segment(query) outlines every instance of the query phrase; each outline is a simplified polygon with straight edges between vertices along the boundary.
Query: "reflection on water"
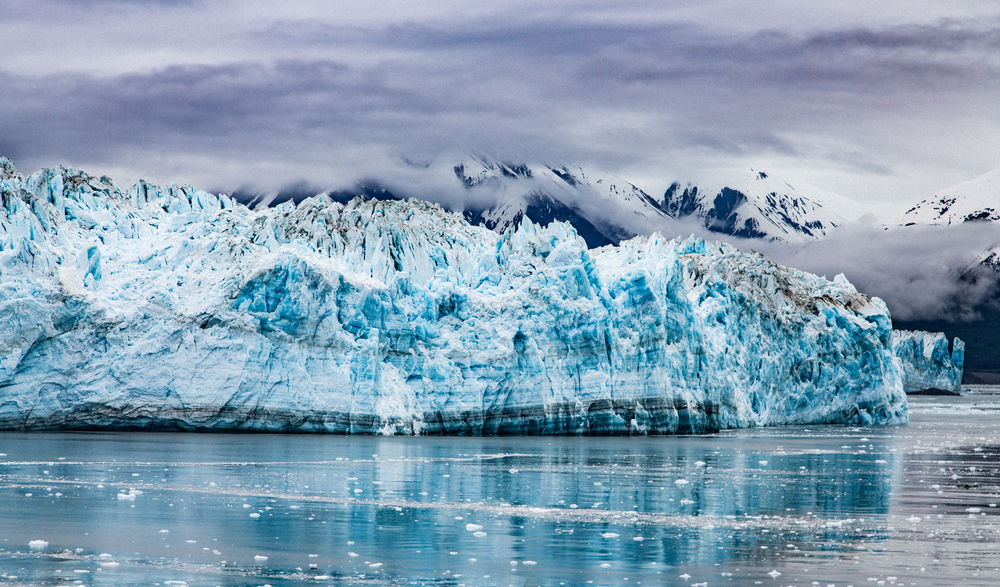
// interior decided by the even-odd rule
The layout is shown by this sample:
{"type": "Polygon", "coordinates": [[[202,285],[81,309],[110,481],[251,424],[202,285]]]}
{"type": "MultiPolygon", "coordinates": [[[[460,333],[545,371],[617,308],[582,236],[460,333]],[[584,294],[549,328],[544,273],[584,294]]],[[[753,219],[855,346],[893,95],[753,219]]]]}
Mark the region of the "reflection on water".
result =
{"type": "Polygon", "coordinates": [[[911,398],[911,426],[887,429],[824,427],[737,431],[699,437],[627,438],[421,438],[119,433],[0,433],[0,583],[52,585],[297,585],[301,584],[580,585],[802,585],[897,584],[902,585],[995,584],[1000,578],[994,519],[1000,499],[997,472],[1000,444],[993,430],[1000,403],[997,396],[984,394],[955,398],[911,398]]]}

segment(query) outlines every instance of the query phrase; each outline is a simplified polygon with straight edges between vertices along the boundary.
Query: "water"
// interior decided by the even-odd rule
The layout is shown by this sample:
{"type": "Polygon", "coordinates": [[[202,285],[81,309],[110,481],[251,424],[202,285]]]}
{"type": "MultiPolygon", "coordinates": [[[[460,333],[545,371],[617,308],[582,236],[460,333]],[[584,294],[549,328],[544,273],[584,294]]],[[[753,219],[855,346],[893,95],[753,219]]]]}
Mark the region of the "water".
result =
{"type": "Polygon", "coordinates": [[[267,435],[106,433],[2,433],[0,446],[0,585],[268,585],[708,585],[822,586],[901,585],[1000,585],[999,524],[1000,397],[994,388],[978,388],[962,398],[910,397],[910,426],[897,428],[808,427],[726,432],[710,436],[647,438],[400,438],[267,435]]]}

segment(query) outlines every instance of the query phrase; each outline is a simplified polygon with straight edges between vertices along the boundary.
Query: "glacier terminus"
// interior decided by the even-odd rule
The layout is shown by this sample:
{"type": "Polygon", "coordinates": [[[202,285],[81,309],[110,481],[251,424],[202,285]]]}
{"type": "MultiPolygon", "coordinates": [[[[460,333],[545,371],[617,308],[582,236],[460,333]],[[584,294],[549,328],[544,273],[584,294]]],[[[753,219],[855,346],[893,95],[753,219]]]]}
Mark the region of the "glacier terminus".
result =
{"type": "Polygon", "coordinates": [[[570,225],[556,222],[544,228],[527,221],[501,234],[469,224],[460,216],[419,200],[334,202],[324,195],[254,211],[228,198],[187,187],[155,186],[142,181],[123,191],[112,180],[65,168],[46,169],[25,178],[5,159],[0,184],[0,429],[121,429],[238,430],[402,434],[558,434],[579,435],[700,433],[719,429],[796,424],[900,424],[908,421],[904,379],[910,368],[895,354],[890,315],[883,301],[860,294],[842,275],[832,281],[777,265],[761,255],[694,238],[672,240],[656,234],[590,250],[570,225]]]}

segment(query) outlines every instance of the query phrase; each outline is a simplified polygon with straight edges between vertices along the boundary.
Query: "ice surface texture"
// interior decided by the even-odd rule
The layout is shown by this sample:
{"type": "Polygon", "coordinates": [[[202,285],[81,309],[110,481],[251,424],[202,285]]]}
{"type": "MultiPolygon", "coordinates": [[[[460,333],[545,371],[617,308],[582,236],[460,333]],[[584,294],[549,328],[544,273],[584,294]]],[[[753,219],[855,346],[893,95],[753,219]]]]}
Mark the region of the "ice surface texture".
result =
{"type": "Polygon", "coordinates": [[[568,224],[556,223],[542,229],[529,222],[501,236],[423,202],[352,201],[343,206],[321,196],[257,211],[191,187],[155,187],[142,181],[124,193],[109,180],[58,167],[23,178],[11,169],[0,182],[0,429],[110,428],[209,429],[409,434],[663,434],[782,424],[896,424],[908,420],[900,364],[893,354],[890,316],[881,300],[861,295],[841,276],[833,281],[778,266],[761,255],[698,239],[670,240],[656,234],[591,251],[568,224]]]}
{"type": "Polygon", "coordinates": [[[954,338],[952,350],[949,354],[949,342],[943,333],[932,333],[920,331],[897,331],[893,331],[892,344],[894,353],[900,361],[903,372],[903,386],[906,393],[937,389],[955,392],[959,391],[963,373],[964,354],[965,344],[960,338],[954,338]]]}

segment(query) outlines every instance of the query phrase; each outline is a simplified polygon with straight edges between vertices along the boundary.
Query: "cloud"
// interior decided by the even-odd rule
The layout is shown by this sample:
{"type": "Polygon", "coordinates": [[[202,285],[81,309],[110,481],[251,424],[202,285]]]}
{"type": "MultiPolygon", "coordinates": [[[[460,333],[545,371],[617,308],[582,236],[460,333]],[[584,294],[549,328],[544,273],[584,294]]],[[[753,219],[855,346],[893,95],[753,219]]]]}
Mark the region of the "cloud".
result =
{"type": "MultiPolygon", "coordinates": [[[[257,4],[246,8],[260,20],[193,3],[150,2],[130,9],[136,16],[192,20],[172,36],[154,26],[142,33],[85,32],[88,11],[74,8],[80,31],[110,65],[118,62],[111,53],[142,55],[111,72],[84,67],[62,48],[69,71],[50,64],[42,72],[0,70],[0,145],[25,168],[58,163],[126,168],[130,174],[209,185],[251,185],[272,192],[299,180],[315,185],[343,185],[393,169],[399,157],[433,159],[445,153],[483,151],[508,160],[593,164],[610,170],[637,169],[645,176],[666,179],[685,171],[767,161],[835,171],[853,180],[846,191],[828,183],[822,187],[856,196],[858,184],[898,198],[934,180],[942,187],[996,166],[989,153],[1000,129],[998,42],[1000,19],[941,20],[922,24],[835,27],[822,30],[757,28],[745,31],[719,30],[710,20],[668,15],[644,18],[650,6],[638,2],[612,13],[593,5],[579,11],[510,9],[433,12],[409,22],[368,14],[340,22],[330,18],[312,19],[303,4],[266,17],[257,4]],[[232,22],[225,35],[208,37],[211,22],[232,22]],[[941,139],[953,143],[948,150],[933,145],[941,139]]],[[[21,48],[10,62],[27,60],[21,48]]],[[[60,33],[75,25],[62,18],[60,33]]]]}
{"type": "Polygon", "coordinates": [[[823,240],[796,247],[776,243],[744,245],[752,246],[781,264],[833,278],[837,273],[844,273],[860,292],[882,298],[887,304],[893,317],[900,320],[935,320],[962,321],[976,318],[976,310],[996,295],[997,273],[978,264],[984,253],[1000,244],[1000,237],[994,225],[983,223],[967,223],[951,226],[924,226],[894,227],[888,230],[870,219],[839,229],[823,240]]]}

